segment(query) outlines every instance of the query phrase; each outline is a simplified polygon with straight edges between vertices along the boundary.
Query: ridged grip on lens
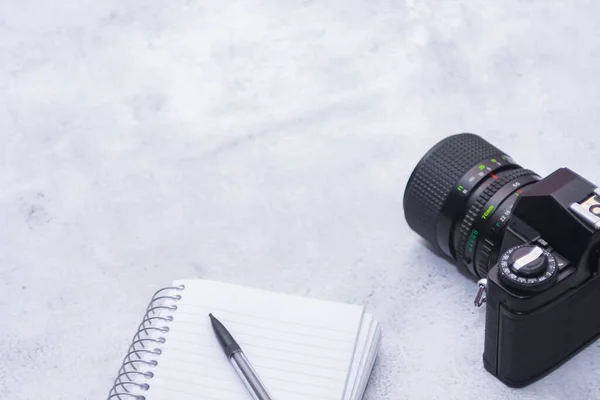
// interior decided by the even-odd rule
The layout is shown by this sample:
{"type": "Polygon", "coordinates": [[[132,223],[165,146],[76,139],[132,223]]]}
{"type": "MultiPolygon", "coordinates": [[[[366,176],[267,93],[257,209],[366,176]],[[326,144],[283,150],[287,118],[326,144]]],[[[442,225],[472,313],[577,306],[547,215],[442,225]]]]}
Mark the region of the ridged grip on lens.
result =
{"type": "Polygon", "coordinates": [[[455,189],[458,182],[468,171],[484,159],[501,154],[502,151],[477,135],[466,133],[451,136],[443,140],[433,147],[419,162],[408,181],[404,196],[404,210],[406,219],[410,227],[427,241],[437,247],[436,222],[441,213],[442,207],[451,190],[455,189]]]}

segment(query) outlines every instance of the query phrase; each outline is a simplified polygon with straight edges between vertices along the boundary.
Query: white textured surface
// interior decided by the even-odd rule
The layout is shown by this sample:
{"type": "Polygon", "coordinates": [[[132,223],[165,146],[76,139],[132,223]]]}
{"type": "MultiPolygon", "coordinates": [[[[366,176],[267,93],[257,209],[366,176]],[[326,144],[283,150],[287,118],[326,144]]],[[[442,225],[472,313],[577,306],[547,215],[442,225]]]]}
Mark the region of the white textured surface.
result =
{"type": "Polygon", "coordinates": [[[523,390],[509,390],[484,371],[482,361],[484,311],[471,308],[474,283],[464,278],[455,267],[433,255],[406,226],[401,205],[404,185],[418,158],[435,142],[451,132],[471,131],[482,135],[529,167],[544,175],[565,164],[600,184],[598,141],[600,86],[600,3],[555,1],[349,1],[261,1],[5,0],[0,2],[0,345],[0,399],[103,399],[152,290],[179,277],[202,277],[323,298],[366,304],[384,325],[385,340],[366,399],[600,399],[600,346],[597,342],[546,379],[523,390]]]}

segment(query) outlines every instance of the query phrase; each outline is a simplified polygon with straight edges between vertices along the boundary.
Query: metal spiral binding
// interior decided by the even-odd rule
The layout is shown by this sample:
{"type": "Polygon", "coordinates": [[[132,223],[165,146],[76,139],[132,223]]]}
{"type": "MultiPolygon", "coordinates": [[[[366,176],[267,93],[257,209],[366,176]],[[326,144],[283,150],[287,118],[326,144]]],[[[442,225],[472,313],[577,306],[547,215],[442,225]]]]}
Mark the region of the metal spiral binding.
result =
{"type": "Polygon", "coordinates": [[[167,341],[164,335],[169,332],[169,323],[173,321],[173,315],[164,315],[165,312],[171,314],[177,310],[177,306],[169,303],[178,302],[181,298],[180,294],[173,295],[164,292],[182,291],[186,287],[182,285],[175,287],[166,287],[159,290],[155,293],[147,307],[146,312],[134,336],[111,389],[106,400],[146,400],[145,396],[138,393],[147,391],[150,387],[148,382],[154,375],[151,370],[158,365],[158,359],[162,352],[159,346],[167,341]],[[157,316],[159,310],[161,314],[157,316]]]}

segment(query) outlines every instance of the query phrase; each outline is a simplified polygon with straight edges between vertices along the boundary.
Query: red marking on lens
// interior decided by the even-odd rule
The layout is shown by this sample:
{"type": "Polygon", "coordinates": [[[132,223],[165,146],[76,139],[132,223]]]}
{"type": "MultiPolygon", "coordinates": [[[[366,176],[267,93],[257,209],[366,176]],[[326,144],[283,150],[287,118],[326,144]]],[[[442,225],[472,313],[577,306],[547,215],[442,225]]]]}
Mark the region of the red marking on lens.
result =
{"type": "Polygon", "coordinates": [[[495,179],[498,179],[498,177],[492,173],[492,174],[489,175],[495,179]]]}
{"type": "Polygon", "coordinates": [[[519,193],[523,193],[523,191],[524,190],[520,189],[516,191],[519,193]]]}

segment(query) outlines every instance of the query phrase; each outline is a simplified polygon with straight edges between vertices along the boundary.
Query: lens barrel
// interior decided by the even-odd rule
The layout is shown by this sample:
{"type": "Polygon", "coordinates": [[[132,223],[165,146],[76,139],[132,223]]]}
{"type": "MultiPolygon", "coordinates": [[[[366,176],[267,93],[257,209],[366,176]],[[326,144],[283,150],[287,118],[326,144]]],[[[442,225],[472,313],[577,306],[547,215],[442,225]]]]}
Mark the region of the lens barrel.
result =
{"type": "Polygon", "coordinates": [[[419,162],[410,177],[405,190],[404,199],[404,208],[406,220],[411,228],[431,244],[461,264],[471,273],[479,277],[485,277],[489,268],[496,261],[498,248],[513,206],[524,187],[541,179],[534,172],[523,169],[502,151],[477,135],[464,133],[446,138],[434,146],[419,162]]]}

